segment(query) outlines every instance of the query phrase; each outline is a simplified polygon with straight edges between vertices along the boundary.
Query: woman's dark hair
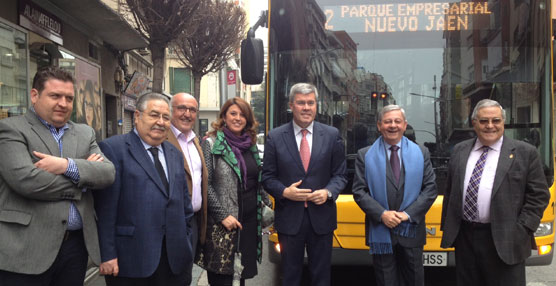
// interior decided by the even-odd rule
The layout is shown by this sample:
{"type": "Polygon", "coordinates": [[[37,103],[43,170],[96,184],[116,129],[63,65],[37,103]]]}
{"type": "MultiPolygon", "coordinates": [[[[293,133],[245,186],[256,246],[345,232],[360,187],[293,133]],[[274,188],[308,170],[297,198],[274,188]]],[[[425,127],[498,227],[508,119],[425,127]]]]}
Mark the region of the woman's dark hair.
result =
{"type": "Polygon", "coordinates": [[[225,125],[224,119],[229,108],[233,105],[237,105],[245,117],[246,119],[246,125],[243,131],[248,133],[251,138],[252,144],[256,144],[258,126],[259,124],[254,117],[254,113],[251,107],[248,102],[243,99],[239,97],[235,97],[226,101],[222,107],[219,113],[218,119],[211,124],[213,130],[209,132],[209,135],[215,136],[217,131],[221,130],[225,125]]]}

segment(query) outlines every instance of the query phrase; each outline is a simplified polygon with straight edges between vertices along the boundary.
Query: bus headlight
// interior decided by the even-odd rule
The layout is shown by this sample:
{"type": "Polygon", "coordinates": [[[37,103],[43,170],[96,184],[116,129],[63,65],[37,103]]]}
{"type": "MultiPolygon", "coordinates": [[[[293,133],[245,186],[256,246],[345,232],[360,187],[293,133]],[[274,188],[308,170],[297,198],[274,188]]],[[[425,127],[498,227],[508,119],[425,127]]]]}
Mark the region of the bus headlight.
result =
{"type": "Polygon", "coordinates": [[[544,245],[539,247],[538,248],[538,254],[541,255],[545,255],[550,253],[552,249],[552,246],[550,245],[544,245]]]}
{"type": "Polygon", "coordinates": [[[274,248],[275,246],[275,250],[278,254],[279,253],[281,252],[281,248],[279,243],[275,243],[275,244],[274,248]]]}
{"type": "Polygon", "coordinates": [[[548,222],[546,223],[541,223],[534,234],[535,237],[542,236],[546,236],[552,234],[553,228],[552,222],[548,222]]]}

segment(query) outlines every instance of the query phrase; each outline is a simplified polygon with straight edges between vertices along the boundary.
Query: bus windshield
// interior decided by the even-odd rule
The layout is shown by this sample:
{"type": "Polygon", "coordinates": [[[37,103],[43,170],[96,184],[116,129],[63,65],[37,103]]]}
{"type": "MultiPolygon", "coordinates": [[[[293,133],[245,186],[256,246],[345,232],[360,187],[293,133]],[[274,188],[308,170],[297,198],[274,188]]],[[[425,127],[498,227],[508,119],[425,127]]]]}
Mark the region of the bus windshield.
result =
{"type": "Polygon", "coordinates": [[[487,98],[499,101],[506,111],[505,136],[526,142],[538,148],[551,186],[553,173],[552,135],[552,87],[550,47],[550,12],[545,1],[510,0],[461,2],[441,1],[416,2],[408,1],[340,0],[272,0],[270,8],[269,39],[269,60],[270,128],[275,127],[292,120],[287,97],[290,86],[298,82],[314,83],[319,91],[317,120],[338,128],[344,139],[349,168],[358,149],[372,144],[380,135],[376,124],[378,112],[385,105],[396,104],[405,109],[408,125],[405,136],[428,149],[436,172],[439,192],[443,193],[448,159],[455,144],[475,136],[472,125],[471,112],[479,100],[487,98]]]}

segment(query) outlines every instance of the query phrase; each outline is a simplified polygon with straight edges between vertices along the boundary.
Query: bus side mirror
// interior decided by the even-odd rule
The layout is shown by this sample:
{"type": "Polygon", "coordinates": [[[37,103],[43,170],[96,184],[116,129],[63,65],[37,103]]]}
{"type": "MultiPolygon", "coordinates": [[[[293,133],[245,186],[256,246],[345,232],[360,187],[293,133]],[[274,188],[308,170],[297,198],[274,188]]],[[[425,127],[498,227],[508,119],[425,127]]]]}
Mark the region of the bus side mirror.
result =
{"type": "Polygon", "coordinates": [[[263,40],[252,37],[248,37],[241,41],[241,79],[244,84],[260,84],[263,80],[264,53],[263,46],[263,40]]]}

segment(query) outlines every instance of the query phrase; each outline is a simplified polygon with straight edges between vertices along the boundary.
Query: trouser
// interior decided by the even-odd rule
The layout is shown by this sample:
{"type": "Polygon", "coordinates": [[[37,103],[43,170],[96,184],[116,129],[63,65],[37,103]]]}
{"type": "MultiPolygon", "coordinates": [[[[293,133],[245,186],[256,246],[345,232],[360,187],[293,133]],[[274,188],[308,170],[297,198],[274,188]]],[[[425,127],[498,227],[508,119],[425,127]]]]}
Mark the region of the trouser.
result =
{"type": "Polygon", "coordinates": [[[525,261],[514,265],[508,265],[501,260],[497,253],[492,236],[490,224],[473,223],[462,221],[459,233],[455,241],[456,271],[457,285],[464,286],[472,285],[475,286],[525,286],[525,261]]]}
{"type": "Polygon", "coordinates": [[[76,230],[74,231],[66,231],[61,247],[53,264],[43,273],[36,275],[23,274],[5,271],[0,271],[0,285],[5,286],[68,286],[83,285],[87,266],[88,256],[85,244],[82,230],[76,230]]]}

